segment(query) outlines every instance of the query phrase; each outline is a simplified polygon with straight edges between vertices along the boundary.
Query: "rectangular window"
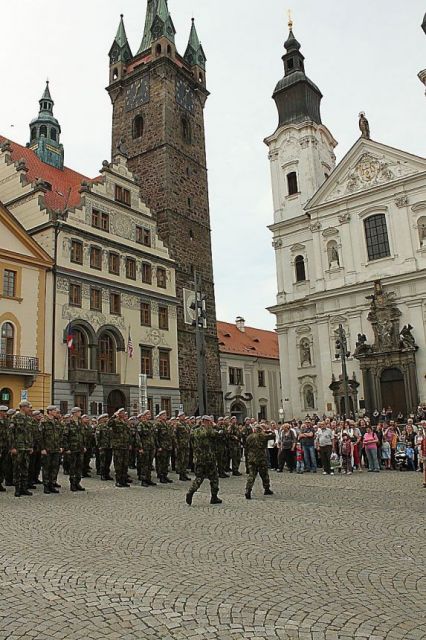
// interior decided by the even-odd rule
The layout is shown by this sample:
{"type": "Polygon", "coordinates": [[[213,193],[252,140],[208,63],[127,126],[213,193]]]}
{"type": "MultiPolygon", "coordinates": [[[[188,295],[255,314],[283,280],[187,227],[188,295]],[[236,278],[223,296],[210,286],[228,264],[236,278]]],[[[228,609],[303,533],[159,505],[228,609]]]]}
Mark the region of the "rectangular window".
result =
{"type": "Polygon", "coordinates": [[[160,379],[165,379],[170,380],[170,350],[163,350],[159,349],[159,363],[160,379]]]}
{"type": "Polygon", "coordinates": [[[291,172],[287,175],[288,195],[290,196],[298,193],[298,188],[297,173],[295,172],[291,172]]]}
{"type": "Polygon", "coordinates": [[[131,195],[129,190],[124,188],[124,187],[117,185],[115,187],[115,200],[118,202],[127,206],[130,206],[131,202],[131,195]]]}
{"type": "Polygon", "coordinates": [[[159,329],[164,330],[168,330],[169,328],[168,311],[168,307],[163,306],[159,306],[159,329]]]}
{"type": "Polygon", "coordinates": [[[162,397],[161,400],[161,409],[162,411],[166,411],[168,417],[171,417],[171,399],[167,397],[162,397]]]}
{"type": "Polygon", "coordinates": [[[120,271],[120,259],[118,254],[110,252],[109,255],[109,273],[117,275],[119,275],[120,271]]]}
{"type": "Polygon", "coordinates": [[[152,269],[151,264],[147,263],[143,262],[145,263],[142,263],[142,282],[148,284],[152,284],[152,269]]]}
{"type": "Polygon", "coordinates": [[[231,367],[229,369],[229,384],[232,385],[242,385],[244,384],[243,379],[243,369],[239,368],[231,367]]]}
{"type": "Polygon", "coordinates": [[[157,270],[157,285],[159,288],[163,288],[165,289],[167,285],[166,270],[162,268],[158,267],[157,270]]]}
{"type": "Polygon", "coordinates": [[[120,315],[121,313],[121,299],[120,294],[116,293],[111,293],[110,296],[110,313],[116,315],[120,315]]]}
{"type": "Polygon", "coordinates": [[[149,247],[151,246],[151,232],[150,230],[143,227],[137,226],[136,229],[136,241],[139,243],[149,247]]]}
{"type": "Polygon", "coordinates": [[[148,397],[148,405],[147,407],[150,412],[151,412],[151,416],[154,416],[154,406],[153,399],[152,397],[148,397]]]}
{"type": "Polygon", "coordinates": [[[83,394],[76,394],[74,397],[74,406],[80,408],[82,412],[82,414],[86,414],[87,413],[88,405],[88,400],[87,395],[83,394]]]}
{"type": "Polygon", "coordinates": [[[367,218],[364,222],[368,256],[370,261],[390,256],[390,249],[386,221],[386,216],[383,214],[377,214],[367,218]]]}
{"type": "Polygon", "coordinates": [[[71,262],[78,264],[83,264],[83,243],[79,241],[75,240],[71,240],[71,256],[70,258],[71,262]]]}
{"type": "Polygon", "coordinates": [[[90,267],[99,270],[103,269],[102,268],[102,251],[100,248],[96,247],[91,247],[90,250],[90,267]]]}
{"type": "Polygon", "coordinates": [[[126,261],[126,277],[133,280],[136,280],[136,260],[132,258],[127,258],[126,261]]]}
{"type": "Polygon", "coordinates": [[[150,327],[151,325],[151,307],[150,303],[146,302],[141,302],[140,311],[141,321],[141,325],[150,327]]]}
{"type": "Polygon", "coordinates": [[[261,405],[259,409],[258,418],[260,420],[267,420],[267,409],[266,405],[261,405]]]}
{"type": "Polygon", "coordinates": [[[17,272],[11,270],[5,269],[3,275],[3,296],[10,297],[12,298],[16,296],[16,286],[17,272]]]}
{"type": "Polygon", "coordinates": [[[109,216],[107,213],[103,213],[97,210],[93,209],[92,212],[92,227],[105,231],[109,232],[109,216]]]}
{"type": "Polygon", "coordinates": [[[94,288],[90,288],[90,309],[94,311],[102,311],[102,293],[101,289],[94,288]]]}
{"type": "Polygon", "coordinates": [[[71,283],[70,282],[69,289],[69,304],[72,306],[76,306],[81,307],[82,302],[81,291],[81,286],[77,284],[71,283]]]}
{"type": "Polygon", "coordinates": [[[265,371],[261,370],[259,370],[258,373],[258,386],[261,387],[265,387],[265,371]]]}
{"type": "Polygon", "coordinates": [[[60,401],[60,406],[59,404],[60,412],[62,415],[63,416],[67,414],[68,412],[68,401],[60,401]]]}
{"type": "Polygon", "coordinates": [[[141,347],[141,374],[145,374],[148,378],[152,378],[152,373],[153,369],[152,362],[152,348],[146,347],[141,347]]]}

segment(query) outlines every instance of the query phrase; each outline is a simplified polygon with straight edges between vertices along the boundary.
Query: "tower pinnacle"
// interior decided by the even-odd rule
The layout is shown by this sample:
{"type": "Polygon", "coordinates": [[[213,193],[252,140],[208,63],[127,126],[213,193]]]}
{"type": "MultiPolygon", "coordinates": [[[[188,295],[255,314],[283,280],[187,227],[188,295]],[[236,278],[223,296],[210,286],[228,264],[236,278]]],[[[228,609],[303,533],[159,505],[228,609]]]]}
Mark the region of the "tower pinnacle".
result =
{"type": "Polygon", "coordinates": [[[53,114],[53,109],[54,103],[50,91],[49,82],[47,79],[45,88],[39,103],[40,107],[38,116],[30,122],[30,141],[29,146],[37,155],[42,161],[55,167],[62,169],[64,164],[64,153],[63,146],[60,142],[61,127],[58,121],[53,114]]]}
{"type": "Polygon", "coordinates": [[[195,24],[194,18],[192,18],[191,27],[187,48],[185,53],[184,58],[191,66],[198,66],[204,71],[206,67],[206,57],[203,48],[199,39],[195,24]]]}

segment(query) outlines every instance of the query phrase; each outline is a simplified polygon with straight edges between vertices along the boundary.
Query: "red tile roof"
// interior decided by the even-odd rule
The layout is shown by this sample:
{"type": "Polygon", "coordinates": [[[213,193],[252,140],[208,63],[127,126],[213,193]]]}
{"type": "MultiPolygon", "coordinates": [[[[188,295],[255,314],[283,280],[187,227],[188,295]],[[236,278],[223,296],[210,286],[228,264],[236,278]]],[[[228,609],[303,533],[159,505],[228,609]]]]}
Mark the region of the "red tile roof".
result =
{"type": "MultiPolygon", "coordinates": [[[[65,167],[61,170],[41,161],[34,151],[17,143],[10,141],[12,160],[16,162],[22,159],[25,161],[28,171],[26,175],[29,182],[32,183],[39,179],[48,182],[52,186],[51,191],[45,192],[45,201],[47,208],[55,210],[61,210],[64,208],[69,188],[71,191],[68,206],[73,207],[78,206],[80,202],[80,191],[82,181],[93,182],[98,181],[102,178],[91,179],[69,168],[65,167]]],[[[0,145],[8,139],[0,135],[0,145]]]]}
{"type": "Polygon", "coordinates": [[[220,352],[247,356],[279,359],[278,337],[276,332],[259,329],[246,326],[244,332],[240,331],[235,324],[217,321],[217,329],[220,352]]]}

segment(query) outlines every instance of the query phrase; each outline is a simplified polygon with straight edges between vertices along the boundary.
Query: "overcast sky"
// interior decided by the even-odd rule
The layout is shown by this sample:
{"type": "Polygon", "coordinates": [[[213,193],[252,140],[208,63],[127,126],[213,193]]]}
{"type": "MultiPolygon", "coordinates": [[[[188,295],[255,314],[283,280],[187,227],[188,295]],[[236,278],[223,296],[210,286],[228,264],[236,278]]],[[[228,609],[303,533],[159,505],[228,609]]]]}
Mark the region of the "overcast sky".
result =
{"type": "MultiPolygon", "coordinates": [[[[275,318],[264,309],[275,302],[276,289],[274,255],[268,228],[273,218],[269,166],[264,138],[276,130],[277,114],[271,97],[275,84],[284,75],[281,58],[287,33],[287,8],[293,9],[294,30],[306,59],[306,72],[323,92],[322,120],[339,142],[336,152],[340,160],[359,135],[357,117],[360,110],[367,112],[373,139],[424,156],[426,145],[426,98],[416,73],[426,67],[426,38],[420,27],[426,7],[423,0],[413,0],[403,3],[392,0],[294,0],[289,6],[281,0],[168,0],[177,33],[177,47],[184,54],[193,13],[208,60],[208,87],[212,94],[206,106],[207,151],[210,176],[210,199],[218,318],[232,322],[237,315],[243,315],[249,325],[273,329],[275,318]]],[[[66,165],[89,176],[97,175],[103,159],[110,158],[111,104],[104,89],[108,81],[108,52],[116,32],[120,13],[124,13],[128,36],[134,54],[140,46],[147,0],[0,0],[2,78],[0,98],[0,133],[24,145],[28,139],[28,123],[36,114],[45,79],[49,76],[56,116],[61,123],[66,165]]]]}

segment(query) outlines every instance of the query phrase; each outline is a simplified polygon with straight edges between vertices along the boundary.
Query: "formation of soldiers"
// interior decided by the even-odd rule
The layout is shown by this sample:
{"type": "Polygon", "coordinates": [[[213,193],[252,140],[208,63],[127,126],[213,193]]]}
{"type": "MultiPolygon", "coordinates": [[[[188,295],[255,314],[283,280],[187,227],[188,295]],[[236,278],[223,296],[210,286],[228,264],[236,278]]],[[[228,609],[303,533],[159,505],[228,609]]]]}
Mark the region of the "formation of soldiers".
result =
{"type": "Polygon", "coordinates": [[[42,485],[45,494],[59,494],[58,474],[62,463],[64,474],[69,476],[70,489],[73,493],[86,490],[81,484],[82,478],[90,477],[92,457],[96,459],[96,472],[102,481],[113,481],[111,470],[113,464],[116,488],[129,488],[132,481],[128,469],[136,469],[138,478],[142,487],[156,487],[152,475],[155,470],[159,483],[166,484],[174,482],[169,478],[170,465],[177,473],[180,481],[191,482],[188,472],[189,468],[196,474],[185,497],[190,506],[194,495],[206,478],[210,481],[211,504],[219,504],[219,478],[242,475],[240,469],[243,450],[248,478],[245,495],[249,500],[257,474],[261,477],[265,495],[271,495],[267,456],[268,440],[274,438],[266,423],[257,423],[252,419],[247,419],[242,427],[234,417],[220,417],[215,424],[212,416],[188,417],[182,412],[175,419],[168,419],[166,412],[162,410],[153,421],[149,410],[130,418],[124,409],[119,409],[111,418],[107,413],[95,418],[84,415],[79,407],[73,408],[69,414],[62,416],[57,406],[48,406],[45,412],[33,410],[29,402],[20,402],[18,411],[0,405],[0,492],[6,492],[5,486],[14,486],[16,497],[31,496],[37,485],[42,485]]]}

